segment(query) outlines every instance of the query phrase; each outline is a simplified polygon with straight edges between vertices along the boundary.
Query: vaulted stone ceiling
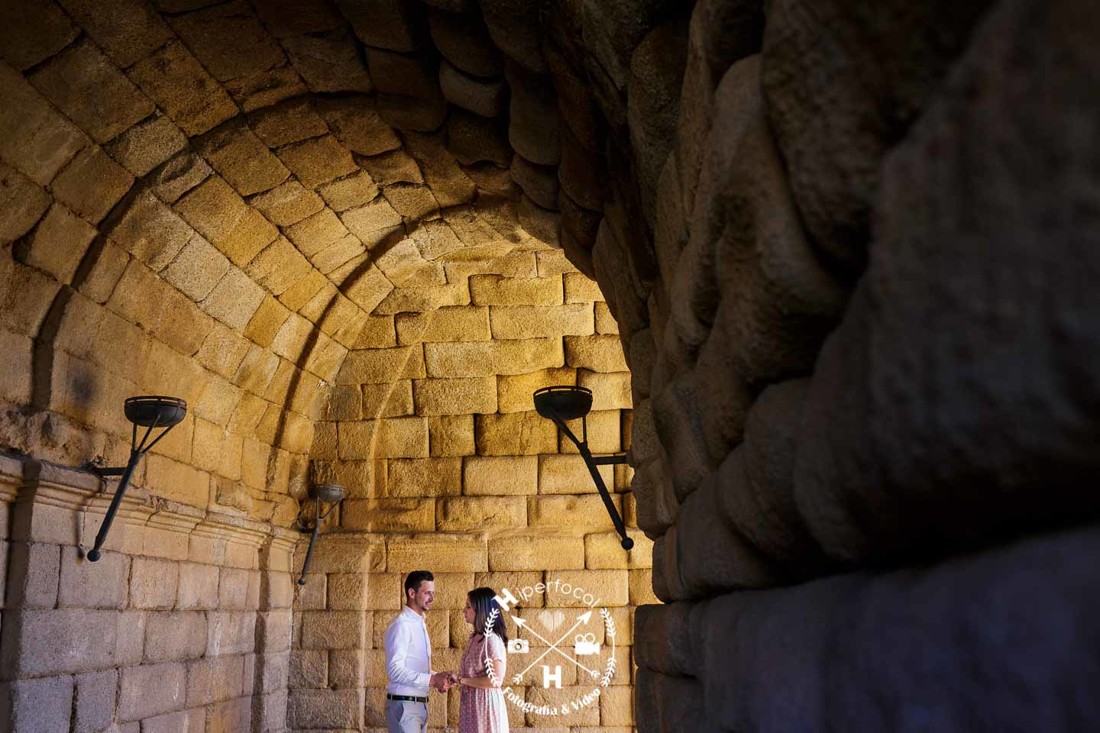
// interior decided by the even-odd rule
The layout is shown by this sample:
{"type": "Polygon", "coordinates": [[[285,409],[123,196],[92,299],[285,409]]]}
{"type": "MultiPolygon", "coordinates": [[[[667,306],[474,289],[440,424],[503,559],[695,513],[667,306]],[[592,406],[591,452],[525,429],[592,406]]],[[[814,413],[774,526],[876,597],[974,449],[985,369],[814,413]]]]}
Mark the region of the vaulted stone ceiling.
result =
{"type": "Polygon", "coordinates": [[[193,502],[194,474],[196,430],[234,447],[209,468],[244,482],[248,497],[226,488],[223,500],[285,523],[295,510],[287,489],[302,486],[315,420],[324,415],[333,385],[350,350],[387,345],[394,315],[470,304],[498,278],[559,278],[575,265],[592,275],[591,253],[609,186],[604,153],[653,185],[668,146],[685,39],[652,49],[650,63],[630,68],[631,51],[651,26],[675,13],[674,3],[654,4],[649,17],[615,16],[615,6],[545,14],[536,3],[451,1],[374,3],[283,0],[208,2],[201,0],[70,0],[44,3],[5,2],[0,12],[1,157],[4,188],[2,284],[5,351],[3,442],[10,447],[74,464],[94,454],[119,463],[129,435],[118,405],[130,393],[169,393],[188,398],[194,418],[161,446],[167,460],[149,475],[171,497],[193,502]],[[625,88],[632,72],[654,80],[627,110],[625,88]],[[617,140],[608,130],[624,132],[627,114],[640,121],[617,140]],[[596,53],[577,54],[582,41],[596,53]]]}

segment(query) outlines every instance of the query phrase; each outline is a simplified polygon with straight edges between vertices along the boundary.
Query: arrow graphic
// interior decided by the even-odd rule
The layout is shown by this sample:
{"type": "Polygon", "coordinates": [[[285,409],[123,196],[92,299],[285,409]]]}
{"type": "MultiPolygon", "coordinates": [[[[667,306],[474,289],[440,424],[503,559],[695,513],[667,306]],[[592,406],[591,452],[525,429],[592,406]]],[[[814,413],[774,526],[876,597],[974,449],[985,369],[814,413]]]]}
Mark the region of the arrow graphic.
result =
{"type": "Polygon", "coordinates": [[[551,642],[533,630],[524,619],[514,616],[510,617],[519,628],[524,629],[533,636],[549,646],[546,650],[535,659],[523,670],[515,676],[520,678],[552,651],[556,651],[574,663],[578,668],[582,669],[592,675],[597,676],[598,672],[590,669],[582,664],[572,656],[556,647],[578,627],[589,622],[592,615],[591,610],[578,617],[576,622],[555,642],[551,642]]]}

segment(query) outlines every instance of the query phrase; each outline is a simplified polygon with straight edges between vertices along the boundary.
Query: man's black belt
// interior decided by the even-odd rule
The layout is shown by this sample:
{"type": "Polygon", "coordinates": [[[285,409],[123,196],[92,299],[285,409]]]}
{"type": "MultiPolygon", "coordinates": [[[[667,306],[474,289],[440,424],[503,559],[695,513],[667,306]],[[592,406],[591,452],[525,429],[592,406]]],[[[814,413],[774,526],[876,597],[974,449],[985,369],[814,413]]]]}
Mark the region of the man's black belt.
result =
{"type": "Polygon", "coordinates": [[[399,701],[405,702],[403,701],[422,703],[426,704],[428,701],[427,697],[404,696],[400,695],[387,694],[386,696],[388,700],[399,701]]]}

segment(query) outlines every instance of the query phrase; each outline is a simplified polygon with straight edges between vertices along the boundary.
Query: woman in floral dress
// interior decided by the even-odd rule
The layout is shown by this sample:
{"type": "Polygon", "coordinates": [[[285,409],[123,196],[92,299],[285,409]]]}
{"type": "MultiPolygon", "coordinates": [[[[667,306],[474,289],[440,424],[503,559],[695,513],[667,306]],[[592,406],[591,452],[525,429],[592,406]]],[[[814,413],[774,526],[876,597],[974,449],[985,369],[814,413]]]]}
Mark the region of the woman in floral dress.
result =
{"type": "Polygon", "coordinates": [[[462,733],[509,733],[509,724],[505,702],[501,687],[506,675],[506,649],[507,637],[503,614],[494,598],[496,594],[491,588],[482,587],[469,591],[464,610],[464,619],[474,627],[461,662],[457,682],[461,687],[461,694],[458,731],[462,733]],[[487,621],[494,608],[496,613],[489,635],[484,634],[487,621]],[[492,676],[488,671],[491,666],[492,676]]]}

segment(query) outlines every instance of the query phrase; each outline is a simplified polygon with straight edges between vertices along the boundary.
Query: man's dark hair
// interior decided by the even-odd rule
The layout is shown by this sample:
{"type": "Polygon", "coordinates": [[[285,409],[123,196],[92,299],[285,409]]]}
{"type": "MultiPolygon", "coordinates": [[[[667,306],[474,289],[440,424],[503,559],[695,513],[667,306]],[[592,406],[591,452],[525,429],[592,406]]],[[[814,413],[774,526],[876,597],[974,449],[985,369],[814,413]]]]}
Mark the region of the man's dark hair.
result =
{"type": "Polygon", "coordinates": [[[415,592],[419,590],[420,584],[424,581],[434,581],[434,576],[430,571],[422,570],[417,570],[409,573],[406,578],[404,584],[404,602],[408,603],[409,598],[408,593],[410,589],[415,592]]]}

